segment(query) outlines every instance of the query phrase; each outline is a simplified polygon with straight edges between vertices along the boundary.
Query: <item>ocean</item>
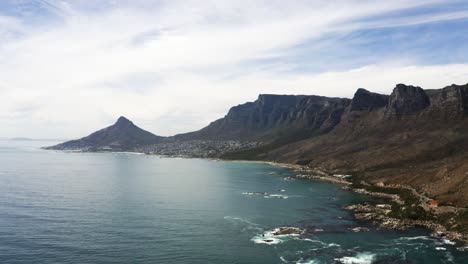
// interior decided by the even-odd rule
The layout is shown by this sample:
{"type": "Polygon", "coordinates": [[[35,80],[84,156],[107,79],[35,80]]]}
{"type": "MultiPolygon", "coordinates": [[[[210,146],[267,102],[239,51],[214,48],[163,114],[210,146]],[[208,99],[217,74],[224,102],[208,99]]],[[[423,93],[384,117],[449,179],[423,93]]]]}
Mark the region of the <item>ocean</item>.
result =
{"type": "Polygon", "coordinates": [[[371,198],[340,189],[340,185],[317,181],[295,180],[287,179],[295,173],[288,168],[262,163],[232,162],[197,159],[170,158],[124,153],[77,153],[46,151],[39,148],[58,142],[0,140],[0,263],[229,263],[468,263],[468,253],[452,242],[430,238],[428,231],[421,229],[403,231],[379,230],[368,223],[355,221],[351,213],[342,209],[345,205],[367,201],[371,198]],[[287,226],[303,228],[307,231],[301,235],[272,236],[276,228],[287,226]],[[354,227],[368,227],[369,232],[353,232],[354,227]]]}

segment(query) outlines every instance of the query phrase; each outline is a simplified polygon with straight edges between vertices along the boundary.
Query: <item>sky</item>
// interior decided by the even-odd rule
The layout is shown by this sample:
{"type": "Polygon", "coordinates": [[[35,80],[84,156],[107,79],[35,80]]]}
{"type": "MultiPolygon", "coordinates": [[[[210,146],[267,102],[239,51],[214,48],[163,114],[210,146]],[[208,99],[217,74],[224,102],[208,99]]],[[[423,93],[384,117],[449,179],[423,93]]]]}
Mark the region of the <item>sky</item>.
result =
{"type": "Polygon", "coordinates": [[[465,85],[468,81],[468,0],[410,0],[372,1],[365,0],[307,1],[293,0],[167,0],[1,0],[0,8],[0,137],[63,138],[78,138],[111,124],[122,114],[141,127],[156,134],[165,136],[197,130],[224,116],[231,107],[255,99],[261,93],[318,95],[351,98],[358,87],[389,95],[397,83],[416,85],[426,89],[442,88],[453,83],[465,85]]]}

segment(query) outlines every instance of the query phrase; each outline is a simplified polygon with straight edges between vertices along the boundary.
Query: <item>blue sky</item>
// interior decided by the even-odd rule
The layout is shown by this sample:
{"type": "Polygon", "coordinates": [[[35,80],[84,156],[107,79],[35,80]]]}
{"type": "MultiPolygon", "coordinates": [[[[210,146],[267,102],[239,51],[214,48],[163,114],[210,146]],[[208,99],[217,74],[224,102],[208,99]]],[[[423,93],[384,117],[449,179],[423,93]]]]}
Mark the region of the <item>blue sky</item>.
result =
{"type": "Polygon", "coordinates": [[[359,86],[381,93],[390,93],[395,84],[402,82],[428,88],[440,88],[453,83],[468,83],[468,1],[414,0],[375,1],[351,0],[325,1],[274,1],[180,0],[164,1],[135,0],[71,1],[39,0],[5,0],[0,2],[0,119],[3,125],[0,137],[51,137],[70,138],[79,137],[111,123],[120,115],[124,115],[156,134],[169,135],[198,129],[223,116],[232,105],[255,100],[259,93],[296,94],[314,94],[330,96],[351,97],[359,86]]]}

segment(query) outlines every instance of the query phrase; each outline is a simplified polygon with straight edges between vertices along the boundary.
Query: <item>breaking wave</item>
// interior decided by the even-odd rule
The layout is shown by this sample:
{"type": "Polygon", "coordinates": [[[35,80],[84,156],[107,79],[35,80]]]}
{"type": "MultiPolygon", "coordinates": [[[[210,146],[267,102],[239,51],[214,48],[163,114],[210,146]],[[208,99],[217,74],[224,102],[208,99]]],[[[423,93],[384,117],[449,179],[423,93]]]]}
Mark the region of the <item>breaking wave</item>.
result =
{"type": "Polygon", "coordinates": [[[282,243],[289,240],[300,236],[301,235],[296,233],[288,234],[279,234],[281,235],[275,234],[280,231],[280,228],[274,228],[276,229],[266,231],[261,234],[255,236],[250,240],[257,244],[262,244],[273,245],[282,243]]]}
{"type": "Polygon", "coordinates": [[[375,260],[375,256],[377,255],[367,252],[363,253],[358,253],[357,255],[349,257],[345,257],[334,259],[344,264],[370,264],[375,260]]]}

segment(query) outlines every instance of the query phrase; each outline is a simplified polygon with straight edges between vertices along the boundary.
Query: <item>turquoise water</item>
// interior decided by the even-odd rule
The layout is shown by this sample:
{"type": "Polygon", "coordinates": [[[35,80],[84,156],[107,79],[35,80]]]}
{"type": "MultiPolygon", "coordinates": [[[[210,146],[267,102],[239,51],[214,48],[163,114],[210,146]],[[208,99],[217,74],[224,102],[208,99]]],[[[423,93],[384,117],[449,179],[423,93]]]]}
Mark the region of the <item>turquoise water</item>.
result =
{"type": "Polygon", "coordinates": [[[349,228],[368,225],[356,222],[350,213],[341,209],[344,205],[369,199],[340,189],[338,185],[314,181],[293,181],[283,179],[293,173],[289,169],[258,163],[227,162],[193,159],[162,158],[154,156],[122,154],[67,153],[39,150],[39,146],[50,145],[56,142],[17,142],[0,140],[0,263],[387,263],[468,263],[468,253],[457,250],[458,245],[452,245],[430,238],[425,230],[414,230],[402,232],[372,229],[368,232],[355,233],[349,228]],[[269,231],[282,226],[294,226],[308,229],[303,236],[275,237],[272,242],[265,243],[269,231]],[[250,194],[263,191],[268,194],[250,194]]]}

